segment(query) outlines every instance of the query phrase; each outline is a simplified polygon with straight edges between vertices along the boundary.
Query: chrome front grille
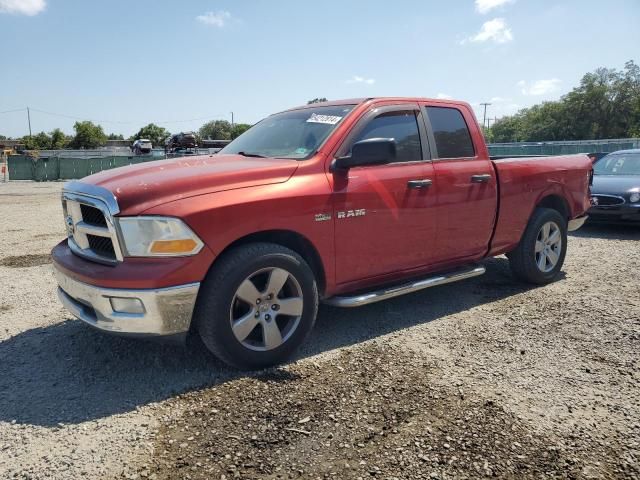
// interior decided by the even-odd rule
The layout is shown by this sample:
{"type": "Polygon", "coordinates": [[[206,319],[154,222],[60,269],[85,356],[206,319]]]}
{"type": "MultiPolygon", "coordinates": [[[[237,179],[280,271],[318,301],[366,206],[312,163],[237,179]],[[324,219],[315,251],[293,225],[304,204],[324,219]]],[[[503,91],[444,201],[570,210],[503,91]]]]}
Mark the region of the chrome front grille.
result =
{"type": "Polygon", "coordinates": [[[65,186],[62,195],[62,201],[68,238],[68,244],[73,253],[89,260],[106,264],[113,264],[122,261],[123,257],[113,217],[118,211],[117,203],[109,191],[98,187],[78,182],[71,182],[65,186]]]}
{"type": "Polygon", "coordinates": [[[96,226],[103,227],[107,228],[107,223],[104,215],[102,211],[97,208],[84,204],[80,204],[80,207],[83,221],[88,224],[96,226]]]}

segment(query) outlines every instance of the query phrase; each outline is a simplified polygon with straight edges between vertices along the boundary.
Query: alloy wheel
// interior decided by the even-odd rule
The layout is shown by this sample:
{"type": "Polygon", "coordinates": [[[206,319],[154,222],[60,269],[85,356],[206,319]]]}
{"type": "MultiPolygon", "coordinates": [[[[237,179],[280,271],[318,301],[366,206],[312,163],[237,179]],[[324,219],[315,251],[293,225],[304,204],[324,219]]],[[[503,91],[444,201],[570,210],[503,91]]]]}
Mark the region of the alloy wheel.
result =
{"type": "Polygon", "coordinates": [[[560,228],[555,222],[549,221],[542,226],[538,233],[535,244],[535,258],[536,264],[539,270],[545,273],[552,271],[558,263],[560,258],[562,247],[562,236],[560,228]]]}
{"type": "Polygon", "coordinates": [[[235,338],[246,348],[258,351],[268,351],[277,348],[289,339],[297,329],[303,312],[303,294],[299,283],[291,273],[281,268],[266,268],[257,271],[247,277],[239,286],[232,300],[230,310],[230,323],[235,338]]]}

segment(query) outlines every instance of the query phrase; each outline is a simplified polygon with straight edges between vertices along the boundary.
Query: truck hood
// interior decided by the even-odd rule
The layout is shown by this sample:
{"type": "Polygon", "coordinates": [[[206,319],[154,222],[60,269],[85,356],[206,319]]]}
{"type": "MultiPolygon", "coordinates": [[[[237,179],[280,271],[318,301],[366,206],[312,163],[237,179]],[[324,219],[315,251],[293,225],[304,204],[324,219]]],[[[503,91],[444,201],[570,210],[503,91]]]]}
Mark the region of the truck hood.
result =
{"type": "Polygon", "coordinates": [[[617,195],[625,193],[633,189],[640,188],[640,175],[594,175],[593,180],[593,184],[591,190],[592,194],[612,194],[617,195]]]}
{"type": "Polygon", "coordinates": [[[297,160],[265,158],[250,158],[238,155],[206,155],[154,161],[104,171],[84,178],[81,183],[93,184],[111,191],[117,200],[122,215],[137,215],[155,206],[185,198],[227,190],[286,182],[298,168],[297,160]]]}

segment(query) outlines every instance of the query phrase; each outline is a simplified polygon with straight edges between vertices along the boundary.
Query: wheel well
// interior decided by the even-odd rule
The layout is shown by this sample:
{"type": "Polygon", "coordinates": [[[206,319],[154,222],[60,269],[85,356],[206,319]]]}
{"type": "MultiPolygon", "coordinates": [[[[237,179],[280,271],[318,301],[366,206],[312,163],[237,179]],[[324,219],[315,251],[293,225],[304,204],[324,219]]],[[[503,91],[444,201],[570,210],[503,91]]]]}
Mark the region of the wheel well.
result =
{"type": "Polygon", "coordinates": [[[568,220],[570,216],[570,210],[568,205],[566,201],[563,197],[556,195],[549,195],[541,200],[538,204],[537,207],[549,208],[558,211],[563,217],[568,220]]]}
{"type": "Polygon", "coordinates": [[[264,242],[277,244],[283,246],[292,250],[299,254],[309,265],[315,276],[321,296],[324,292],[326,284],[326,279],[323,264],[320,256],[313,244],[304,236],[296,232],[283,230],[269,230],[250,234],[235,241],[229,245],[221,252],[219,256],[224,254],[233,248],[251,243],[264,242]]]}

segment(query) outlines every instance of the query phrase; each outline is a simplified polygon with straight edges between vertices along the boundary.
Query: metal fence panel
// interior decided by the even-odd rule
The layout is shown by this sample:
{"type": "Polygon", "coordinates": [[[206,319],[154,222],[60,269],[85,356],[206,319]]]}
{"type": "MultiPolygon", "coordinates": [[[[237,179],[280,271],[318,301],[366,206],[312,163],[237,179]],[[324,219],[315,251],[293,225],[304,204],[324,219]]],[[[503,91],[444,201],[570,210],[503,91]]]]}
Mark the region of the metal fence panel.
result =
{"type": "Polygon", "coordinates": [[[636,148],[640,148],[640,139],[607,139],[605,140],[571,141],[541,142],[526,142],[514,143],[492,144],[488,145],[490,155],[495,156],[551,155],[560,155],[584,153],[608,153],[620,150],[636,148]]]}
{"type": "Polygon", "coordinates": [[[59,179],[59,165],[57,157],[41,157],[33,161],[34,166],[33,173],[33,179],[36,181],[54,181],[59,179]]]}
{"type": "Polygon", "coordinates": [[[8,157],[8,164],[9,180],[33,180],[33,164],[31,158],[23,155],[12,155],[8,157]]]}
{"type": "Polygon", "coordinates": [[[85,164],[83,160],[75,158],[62,157],[58,157],[59,165],[59,178],[62,180],[67,180],[81,178],[86,175],[86,169],[83,168],[85,164]]]}

